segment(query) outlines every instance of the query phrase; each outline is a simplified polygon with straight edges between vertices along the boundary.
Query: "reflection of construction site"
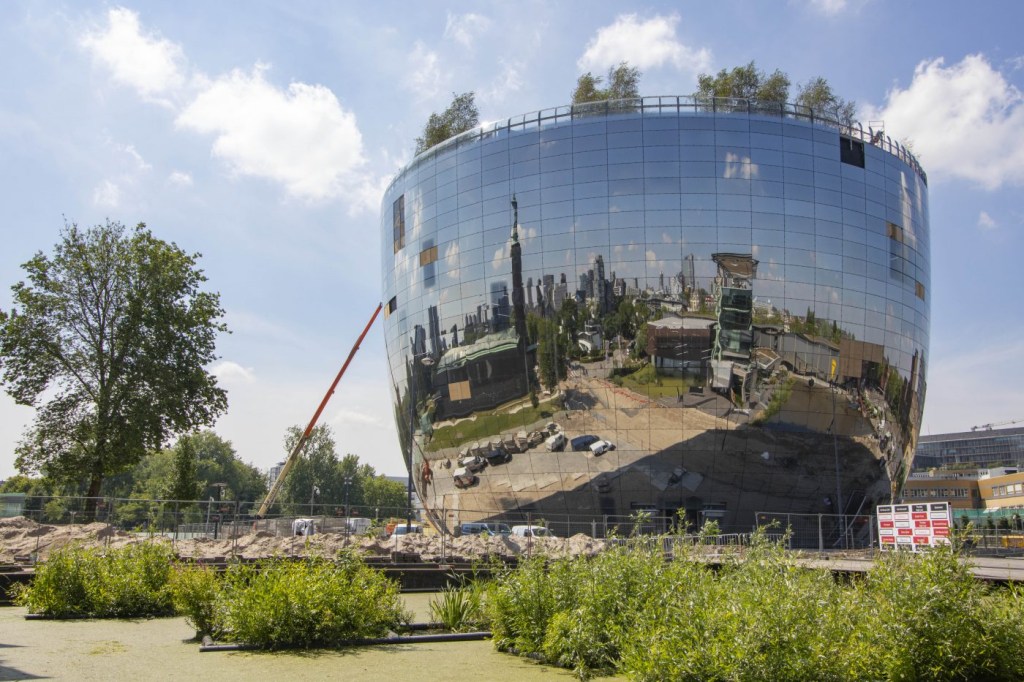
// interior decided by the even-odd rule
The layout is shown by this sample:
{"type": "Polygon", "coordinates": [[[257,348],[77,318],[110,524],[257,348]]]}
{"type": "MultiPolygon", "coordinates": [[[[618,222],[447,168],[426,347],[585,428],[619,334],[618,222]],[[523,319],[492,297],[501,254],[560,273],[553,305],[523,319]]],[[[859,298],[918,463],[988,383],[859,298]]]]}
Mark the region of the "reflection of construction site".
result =
{"type": "MultiPolygon", "coordinates": [[[[425,453],[436,475],[423,487],[422,500],[437,522],[445,518],[450,530],[458,523],[508,516],[508,512],[537,517],[627,515],[640,509],[669,517],[681,512],[693,525],[712,518],[729,527],[751,527],[757,511],[789,513],[860,513],[890,496],[890,486],[882,442],[860,409],[848,399],[839,399],[833,407],[833,388],[823,382],[794,381],[770,425],[758,422],[758,412],[736,408],[725,396],[709,389],[687,392],[678,397],[654,399],[577,370],[550,404],[563,406],[524,429],[425,453]],[[473,485],[459,490],[450,475],[466,457],[485,457],[496,450],[508,452],[512,457],[480,468],[473,485]],[[551,451],[545,444],[554,433],[563,433],[568,441],[587,434],[615,443],[615,449],[596,455],[588,450],[551,451]],[[834,448],[841,465],[842,510],[838,508],[834,448]],[[456,518],[444,510],[459,510],[456,518]]],[[[793,376],[781,369],[782,382],[793,376]]]]}
{"type": "MultiPolygon", "coordinates": [[[[671,312],[645,324],[648,364],[635,370],[645,378],[633,382],[621,362],[561,363],[555,358],[555,382],[545,387],[538,382],[541,340],[529,341],[525,321],[532,302],[525,299],[516,221],[512,223],[512,296],[501,283],[493,287],[491,304],[466,317],[461,342],[454,329],[446,342],[432,321],[430,331],[419,329],[410,344],[416,358],[430,356],[430,362],[409,363],[410,396],[415,409],[412,465],[419,497],[438,525],[482,521],[508,514],[624,516],[641,509],[670,517],[680,512],[690,524],[711,519],[749,529],[758,511],[799,514],[858,514],[891,499],[906,476],[915,443],[924,389],[922,358],[913,354],[909,376],[902,376],[881,345],[853,339],[834,323],[772,311],[755,324],[757,260],[743,253],[712,253],[717,269],[709,296],[699,313],[671,312]],[[594,441],[606,442],[599,452],[589,450],[594,441]],[[457,520],[444,510],[459,509],[457,520]]],[[[599,260],[596,279],[603,282],[599,260]]],[[[699,298],[690,284],[690,299],[699,298]]]]}

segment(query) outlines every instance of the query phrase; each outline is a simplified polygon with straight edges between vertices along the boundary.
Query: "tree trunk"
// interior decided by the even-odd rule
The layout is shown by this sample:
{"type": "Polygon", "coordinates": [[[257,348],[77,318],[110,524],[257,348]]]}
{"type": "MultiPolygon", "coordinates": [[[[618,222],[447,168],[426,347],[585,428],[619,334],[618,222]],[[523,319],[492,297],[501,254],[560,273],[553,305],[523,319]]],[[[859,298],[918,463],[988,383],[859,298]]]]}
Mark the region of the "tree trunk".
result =
{"type": "Polygon", "coordinates": [[[84,521],[88,523],[92,522],[96,520],[96,509],[100,496],[101,486],[103,479],[102,473],[93,473],[88,490],[84,511],[84,521]]]}

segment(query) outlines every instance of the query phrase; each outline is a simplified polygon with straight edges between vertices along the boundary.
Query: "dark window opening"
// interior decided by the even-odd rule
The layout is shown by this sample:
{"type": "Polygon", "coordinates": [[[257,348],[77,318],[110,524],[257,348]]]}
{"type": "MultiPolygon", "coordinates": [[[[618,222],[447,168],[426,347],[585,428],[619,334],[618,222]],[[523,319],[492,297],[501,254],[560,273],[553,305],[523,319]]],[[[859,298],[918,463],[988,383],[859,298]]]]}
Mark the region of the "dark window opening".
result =
{"type": "Polygon", "coordinates": [[[842,162],[848,164],[863,168],[865,167],[865,161],[864,142],[841,136],[840,136],[840,157],[842,162]]]}
{"type": "Polygon", "coordinates": [[[915,295],[922,300],[925,300],[925,288],[923,284],[915,281],[915,295]]]}
{"type": "Polygon", "coordinates": [[[400,195],[395,201],[393,205],[393,224],[394,254],[399,251],[405,246],[405,231],[404,208],[404,195],[400,195]]]}
{"type": "Polygon", "coordinates": [[[384,307],[385,318],[387,318],[396,311],[397,307],[397,296],[391,298],[384,307]]]}

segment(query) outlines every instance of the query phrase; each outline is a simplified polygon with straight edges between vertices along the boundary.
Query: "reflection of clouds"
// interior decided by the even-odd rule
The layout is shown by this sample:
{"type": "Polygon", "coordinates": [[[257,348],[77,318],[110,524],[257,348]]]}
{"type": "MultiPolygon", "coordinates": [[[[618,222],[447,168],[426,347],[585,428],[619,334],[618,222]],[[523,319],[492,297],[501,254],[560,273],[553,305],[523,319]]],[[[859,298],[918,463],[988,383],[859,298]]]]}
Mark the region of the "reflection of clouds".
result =
{"type": "Polygon", "coordinates": [[[661,239],[662,243],[669,244],[673,244],[673,239],[672,235],[667,232],[662,231],[661,235],[661,239]]]}
{"type": "Polygon", "coordinates": [[[459,260],[460,249],[457,242],[451,242],[445,252],[445,260],[447,268],[447,274],[451,279],[458,280],[460,275],[459,260]]]}
{"type": "Polygon", "coordinates": [[[508,256],[505,251],[505,247],[503,246],[497,248],[491,261],[491,266],[494,271],[502,271],[503,268],[510,267],[504,263],[508,260],[508,256]]]}
{"type": "Polygon", "coordinates": [[[725,168],[723,174],[723,178],[728,179],[753,179],[757,177],[759,169],[757,164],[752,163],[750,156],[742,156],[732,152],[727,152],[725,162],[725,168]]]}
{"type": "Polygon", "coordinates": [[[664,272],[666,264],[664,260],[659,260],[653,250],[647,250],[645,254],[646,258],[645,258],[648,268],[648,272],[664,272]]]}

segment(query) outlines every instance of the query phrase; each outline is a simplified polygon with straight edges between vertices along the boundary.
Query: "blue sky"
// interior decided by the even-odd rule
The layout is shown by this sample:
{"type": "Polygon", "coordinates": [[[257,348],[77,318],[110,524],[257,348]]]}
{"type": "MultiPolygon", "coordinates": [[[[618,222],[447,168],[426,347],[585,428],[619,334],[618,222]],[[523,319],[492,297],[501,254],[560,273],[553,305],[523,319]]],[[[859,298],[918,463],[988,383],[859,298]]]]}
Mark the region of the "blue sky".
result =
{"type": "MultiPolygon", "coordinates": [[[[380,298],[379,200],[392,174],[409,160],[428,114],[446,108],[453,92],[475,91],[483,122],[566,104],[578,76],[627,60],[642,70],[642,95],[685,95],[695,90],[696,75],[755,61],[762,69],[787,71],[795,85],[822,74],[844,98],[856,100],[861,121],[884,121],[889,136],[910,142],[929,175],[932,241],[931,344],[923,435],[1024,418],[1024,306],[1014,293],[1022,286],[1024,151],[1024,47],[1020,37],[1024,5],[1001,3],[911,2],[820,0],[813,2],[503,2],[457,3],[195,2],[9,2],[0,3],[0,206],[0,308],[10,307],[9,286],[22,279],[21,263],[55,243],[64,220],[86,226],[113,219],[131,225],[144,220],[157,236],[201,254],[210,289],[220,291],[232,334],[220,338],[214,371],[229,392],[230,408],[214,429],[233,443],[241,458],[265,469],[282,457],[285,428],[306,423],[380,298]]],[[[373,329],[325,413],[343,452],[354,452],[386,474],[404,473],[392,420],[382,335],[373,329]]],[[[33,413],[4,394],[0,396],[0,478],[14,473],[14,446],[33,413]]]]}

